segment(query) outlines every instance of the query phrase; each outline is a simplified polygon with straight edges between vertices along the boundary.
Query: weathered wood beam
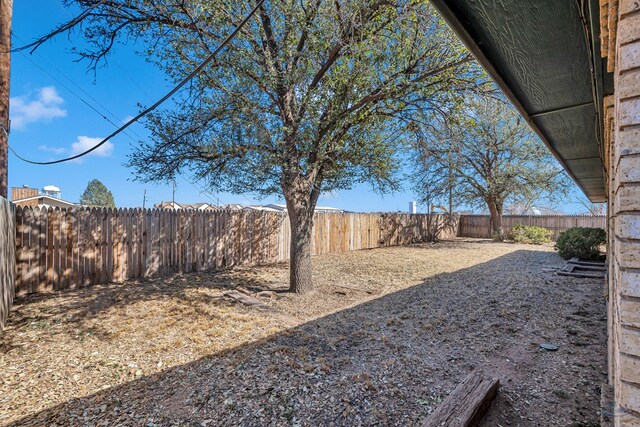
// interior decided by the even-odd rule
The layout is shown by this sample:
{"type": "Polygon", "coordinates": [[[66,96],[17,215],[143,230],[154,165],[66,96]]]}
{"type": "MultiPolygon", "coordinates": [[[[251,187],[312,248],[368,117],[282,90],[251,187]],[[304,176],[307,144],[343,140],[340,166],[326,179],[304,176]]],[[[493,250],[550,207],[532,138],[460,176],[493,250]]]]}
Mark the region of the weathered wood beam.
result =
{"type": "Polygon", "coordinates": [[[478,425],[486,413],[497,393],[499,386],[499,380],[496,378],[491,379],[484,376],[481,371],[474,371],[467,376],[456,388],[436,409],[426,422],[425,427],[469,427],[478,425]]]}

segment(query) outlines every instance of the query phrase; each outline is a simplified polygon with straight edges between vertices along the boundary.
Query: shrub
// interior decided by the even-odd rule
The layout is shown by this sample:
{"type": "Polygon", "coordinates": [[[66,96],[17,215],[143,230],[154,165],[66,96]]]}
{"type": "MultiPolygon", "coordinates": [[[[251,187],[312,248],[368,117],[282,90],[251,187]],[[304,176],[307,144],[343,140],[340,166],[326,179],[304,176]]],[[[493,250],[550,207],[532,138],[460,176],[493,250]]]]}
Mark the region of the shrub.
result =
{"type": "Polygon", "coordinates": [[[590,260],[603,259],[600,250],[600,246],[606,242],[606,232],[601,228],[573,227],[561,233],[558,238],[555,247],[558,251],[559,255],[564,259],[569,259],[575,257],[585,260],[590,260]]]}
{"type": "Polygon", "coordinates": [[[512,227],[509,233],[509,239],[517,243],[536,244],[549,243],[551,239],[552,232],[544,227],[520,225],[519,224],[512,227]]]}

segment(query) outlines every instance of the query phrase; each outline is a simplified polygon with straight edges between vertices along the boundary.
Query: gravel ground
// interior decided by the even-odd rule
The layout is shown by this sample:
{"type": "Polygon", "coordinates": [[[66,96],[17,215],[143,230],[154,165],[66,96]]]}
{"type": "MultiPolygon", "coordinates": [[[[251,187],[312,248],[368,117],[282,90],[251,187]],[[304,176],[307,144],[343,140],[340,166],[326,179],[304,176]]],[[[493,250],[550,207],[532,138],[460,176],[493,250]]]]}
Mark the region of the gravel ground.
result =
{"type": "Polygon", "coordinates": [[[302,296],[286,294],[287,265],[279,265],[183,275],[169,279],[132,282],[122,285],[99,286],[18,301],[0,341],[0,423],[4,425],[108,425],[207,425],[402,426],[419,425],[471,370],[480,369],[500,378],[502,387],[484,425],[577,426],[599,425],[599,385],[606,379],[606,311],[603,280],[567,278],[553,273],[563,263],[550,246],[532,246],[465,239],[437,243],[321,256],[314,259],[315,292],[302,296]],[[225,295],[231,289],[261,300],[259,305],[247,306],[225,295]],[[558,344],[556,353],[538,349],[541,341],[558,344]]]}

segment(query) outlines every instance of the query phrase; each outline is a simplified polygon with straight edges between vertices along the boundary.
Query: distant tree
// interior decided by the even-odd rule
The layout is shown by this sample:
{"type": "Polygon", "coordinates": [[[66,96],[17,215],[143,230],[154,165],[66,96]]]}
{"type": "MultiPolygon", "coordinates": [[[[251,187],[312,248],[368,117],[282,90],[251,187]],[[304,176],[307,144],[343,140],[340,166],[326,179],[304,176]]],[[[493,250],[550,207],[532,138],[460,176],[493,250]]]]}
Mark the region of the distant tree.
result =
{"type": "Polygon", "coordinates": [[[552,215],[561,214],[561,212],[557,211],[554,206],[546,205],[544,204],[549,200],[544,200],[537,194],[531,194],[526,197],[522,196],[510,197],[505,204],[503,211],[510,215],[523,215],[530,214],[534,209],[544,213],[546,215],[552,215]]]}
{"type": "Polygon", "coordinates": [[[88,183],[87,187],[80,198],[80,204],[89,207],[100,207],[115,208],[114,198],[112,192],[108,190],[106,186],[96,179],[94,179],[88,183]]]}
{"type": "Polygon", "coordinates": [[[601,216],[606,214],[606,203],[594,203],[589,200],[586,196],[580,193],[576,198],[572,200],[573,203],[581,205],[583,209],[578,213],[588,215],[601,216]]]}
{"type": "MultiPolygon", "coordinates": [[[[213,189],[237,193],[283,194],[291,227],[290,291],[305,292],[312,288],[310,248],[314,209],[320,194],[367,182],[380,191],[397,188],[398,141],[406,132],[405,123],[414,112],[445,107],[464,91],[477,88],[482,75],[468,52],[426,0],[319,0],[285,1],[266,0],[257,14],[217,58],[191,81],[190,85],[174,100],[176,109],[156,113],[147,121],[152,138],[131,156],[130,165],[143,181],[167,181],[186,170],[206,182],[213,189]]],[[[252,1],[194,0],[188,2],[171,0],[67,0],[85,12],[69,26],[60,26],[59,31],[83,25],[87,51],[77,52],[94,66],[122,41],[142,39],[147,50],[143,54],[177,81],[190,73],[257,3],[252,1]]]]}
{"type": "Polygon", "coordinates": [[[428,197],[453,198],[460,204],[488,208],[493,234],[500,239],[504,238],[502,217],[505,206],[508,202],[528,201],[544,199],[550,201],[564,199],[571,184],[562,168],[514,109],[504,101],[486,97],[474,97],[455,111],[445,115],[433,115],[423,126],[414,127],[417,165],[416,183],[433,182],[432,186],[415,188],[419,193],[428,197]]]}
{"type": "Polygon", "coordinates": [[[510,215],[524,215],[530,212],[532,208],[534,208],[537,199],[527,199],[522,198],[515,200],[513,200],[505,204],[504,208],[504,212],[510,215]]]}

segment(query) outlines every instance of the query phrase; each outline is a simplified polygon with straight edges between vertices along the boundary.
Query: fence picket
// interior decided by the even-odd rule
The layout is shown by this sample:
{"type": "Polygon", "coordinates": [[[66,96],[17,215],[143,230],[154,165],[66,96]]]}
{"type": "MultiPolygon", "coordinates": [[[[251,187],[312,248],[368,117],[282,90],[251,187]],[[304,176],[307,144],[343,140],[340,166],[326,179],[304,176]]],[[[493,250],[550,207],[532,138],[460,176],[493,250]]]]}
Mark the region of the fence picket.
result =
{"type": "MultiPolygon", "coordinates": [[[[536,216],[512,215],[508,216],[503,216],[502,221],[503,227],[506,232],[514,226],[518,224],[527,225],[534,225],[544,227],[552,231],[552,240],[556,240],[560,232],[575,226],[606,228],[606,216],[578,215],[540,215],[536,216]]],[[[459,237],[491,238],[489,215],[464,215],[460,217],[459,237]]]]}
{"type": "MultiPolygon", "coordinates": [[[[170,211],[154,209],[77,209],[71,210],[28,208],[16,208],[15,230],[16,256],[16,290],[21,293],[44,292],[110,281],[122,281],[138,277],[159,277],[174,273],[226,268],[238,265],[254,265],[285,261],[289,258],[290,230],[287,214],[255,211],[170,211]]],[[[463,216],[447,228],[444,217],[437,215],[320,213],[315,216],[312,240],[312,254],[323,254],[422,242],[436,236],[488,237],[488,216],[463,216]]],[[[572,216],[504,216],[503,223],[506,230],[516,224],[540,225],[552,229],[554,240],[562,230],[572,226],[604,226],[606,217],[572,216]]]]}

